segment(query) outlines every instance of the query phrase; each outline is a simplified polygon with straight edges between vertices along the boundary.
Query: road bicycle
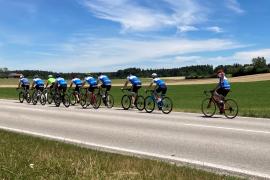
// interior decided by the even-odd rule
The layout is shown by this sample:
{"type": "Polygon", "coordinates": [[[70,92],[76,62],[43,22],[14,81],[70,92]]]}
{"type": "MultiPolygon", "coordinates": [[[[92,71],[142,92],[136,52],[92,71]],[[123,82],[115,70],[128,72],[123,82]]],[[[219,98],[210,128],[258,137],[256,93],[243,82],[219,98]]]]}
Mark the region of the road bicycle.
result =
{"type": "Polygon", "coordinates": [[[171,99],[169,97],[163,96],[159,97],[162,98],[159,100],[156,96],[155,90],[146,90],[146,93],[150,93],[150,95],[145,98],[145,108],[146,112],[150,113],[154,111],[155,107],[157,106],[159,110],[161,110],[164,114],[168,114],[172,111],[173,107],[173,103],[171,99]]]}
{"type": "Polygon", "coordinates": [[[75,90],[75,89],[72,90],[71,88],[69,91],[70,104],[73,106],[77,104],[78,103],[80,103],[81,97],[82,96],[80,92],[76,91],[75,90]]]}
{"type": "Polygon", "coordinates": [[[39,104],[45,105],[46,103],[46,96],[44,92],[42,90],[38,89],[39,90],[35,89],[34,88],[32,95],[32,101],[33,105],[35,105],[39,102],[41,103],[39,104]]]}
{"type": "Polygon", "coordinates": [[[54,102],[55,96],[55,89],[53,88],[48,88],[44,90],[44,91],[46,98],[48,104],[52,104],[54,102]]]}
{"type": "Polygon", "coordinates": [[[101,99],[102,99],[100,94],[93,92],[88,91],[88,88],[83,88],[85,89],[85,93],[82,93],[80,103],[83,108],[87,108],[88,106],[93,105],[91,106],[95,109],[98,109],[100,107],[101,103],[101,99]]]}
{"type": "MultiPolygon", "coordinates": [[[[124,94],[122,97],[121,102],[121,104],[124,110],[129,110],[127,109],[131,108],[132,104],[132,96],[133,98],[136,94],[133,92],[130,91],[133,89],[121,89],[124,94]]],[[[141,111],[144,109],[144,97],[140,95],[137,95],[135,99],[135,100],[134,104],[137,109],[141,111]]]]}
{"type": "Polygon", "coordinates": [[[19,91],[18,98],[19,98],[19,102],[22,103],[24,102],[25,99],[27,103],[31,103],[31,96],[29,90],[28,90],[25,88],[18,88],[15,90],[19,91]]]}
{"type": "Polygon", "coordinates": [[[101,96],[102,101],[104,105],[108,108],[112,108],[114,105],[114,98],[108,91],[107,93],[101,88],[103,87],[99,87],[98,93],[95,95],[100,96],[101,96]]]}
{"type": "Polygon", "coordinates": [[[224,102],[218,102],[214,97],[216,93],[216,91],[212,91],[214,90],[210,91],[204,91],[204,93],[207,97],[202,101],[201,108],[203,114],[207,117],[211,117],[215,115],[216,113],[217,108],[219,109],[221,114],[224,114],[227,118],[231,119],[235,118],[238,114],[238,106],[236,101],[232,99],[225,99],[224,102]]]}
{"type": "Polygon", "coordinates": [[[70,106],[70,102],[69,95],[62,90],[60,90],[56,89],[55,95],[54,98],[54,102],[57,108],[58,107],[59,107],[61,103],[63,103],[65,107],[69,108],[68,107],[70,106]]]}

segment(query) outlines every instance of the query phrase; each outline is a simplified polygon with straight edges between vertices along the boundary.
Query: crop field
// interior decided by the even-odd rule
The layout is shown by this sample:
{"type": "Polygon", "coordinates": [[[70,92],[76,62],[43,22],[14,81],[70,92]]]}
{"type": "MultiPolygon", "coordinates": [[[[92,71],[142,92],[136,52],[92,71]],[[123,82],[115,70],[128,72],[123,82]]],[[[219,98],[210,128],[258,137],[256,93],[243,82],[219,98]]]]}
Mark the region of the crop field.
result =
{"type": "MultiPolygon", "coordinates": [[[[245,116],[258,117],[265,117],[270,118],[270,81],[260,81],[258,82],[232,83],[232,90],[228,96],[228,98],[232,98],[236,100],[239,106],[240,110],[239,115],[245,116]]],[[[203,93],[204,90],[211,90],[216,86],[213,84],[207,84],[205,85],[179,85],[169,86],[167,95],[173,100],[174,106],[174,111],[191,112],[201,112],[200,105],[201,107],[201,101],[206,97],[203,93]]],[[[17,91],[13,88],[0,88],[0,98],[11,99],[17,99],[17,91]]],[[[116,106],[120,106],[121,102],[121,98],[123,94],[119,87],[112,87],[111,93],[114,97],[116,106]]],[[[140,91],[140,95],[146,96],[144,91],[145,87],[142,87],[140,91]]]]}
{"type": "Polygon", "coordinates": [[[223,175],[218,175],[211,173],[186,167],[179,167],[175,165],[159,161],[142,159],[141,158],[131,157],[109,153],[101,152],[58,142],[46,140],[34,137],[4,131],[0,130],[0,153],[0,179],[137,179],[209,179],[238,179],[236,178],[223,175]]]}

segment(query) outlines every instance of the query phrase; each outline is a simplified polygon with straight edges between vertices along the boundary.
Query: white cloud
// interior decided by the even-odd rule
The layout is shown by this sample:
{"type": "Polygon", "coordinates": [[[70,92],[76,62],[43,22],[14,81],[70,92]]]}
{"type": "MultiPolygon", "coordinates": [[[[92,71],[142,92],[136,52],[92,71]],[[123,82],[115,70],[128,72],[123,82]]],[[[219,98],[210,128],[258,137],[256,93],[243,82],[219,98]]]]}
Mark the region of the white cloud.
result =
{"type": "Polygon", "coordinates": [[[99,71],[103,70],[112,71],[122,67],[140,65],[143,67],[152,67],[155,63],[162,67],[169,63],[173,63],[175,57],[185,55],[192,53],[211,52],[215,52],[243,47],[244,46],[234,41],[223,39],[195,40],[181,39],[173,39],[169,38],[167,39],[143,40],[133,40],[131,39],[127,40],[118,38],[104,39],[94,39],[90,37],[88,38],[80,39],[73,38],[70,42],[57,46],[60,47],[53,50],[59,56],[55,57],[46,57],[45,61],[40,60],[38,66],[48,70],[48,64],[54,64],[54,68],[49,70],[72,71],[99,71]],[[65,66],[62,66],[64,58],[65,62],[65,66]]]}
{"type": "Polygon", "coordinates": [[[238,59],[245,62],[248,60],[250,62],[253,58],[260,57],[265,57],[268,61],[269,63],[270,61],[270,49],[260,49],[258,50],[248,51],[244,51],[235,53],[234,58],[237,59],[238,59]]]}
{"type": "Polygon", "coordinates": [[[206,30],[209,31],[217,33],[222,33],[223,31],[223,29],[217,26],[213,26],[211,27],[207,27],[206,30]]]}
{"type": "Polygon", "coordinates": [[[225,1],[227,8],[228,8],[233,11],[239,14],[241,14],[245,12],[241,7],[239,2],[236,0],[227,0],[225,1]]]}
{"type": "Polygon", "coordinates": [[[187,32],[194,31],[198,31],[199,29],[193,26],[179,26],[178,28],[180,32],[187,32]]]}
{"type": "Polygon", "coordinates": [[[119,23],[121,24],[124,30],[138,31],[142,31],[157,30],[161,28],[168,27],[173,27],[190,26],[201,23],[207,20],[207,12],[204,7],[200,4],[193,0],[163,0],[151,1],[151,7],[141,5],[132,0],[118,0],[114,1],[106,0],[84,0],[84,3],[95,16],[99,18],[108,20],[119,23]],[[154,4],[158,6],[159,3],[163,3],[164,7],[168,9],[167,11],[161,8],[155,8],[154,4]]]}

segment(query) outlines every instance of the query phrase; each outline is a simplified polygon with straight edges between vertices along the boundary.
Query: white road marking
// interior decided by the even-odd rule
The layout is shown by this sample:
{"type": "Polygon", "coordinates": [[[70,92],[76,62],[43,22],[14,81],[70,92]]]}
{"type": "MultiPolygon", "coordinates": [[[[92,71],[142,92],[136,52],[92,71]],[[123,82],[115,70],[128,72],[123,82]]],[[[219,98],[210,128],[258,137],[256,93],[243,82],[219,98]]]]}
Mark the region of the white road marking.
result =
{"type": "MultiPolygon", "coordinates": [[[[73,139],[57,136],[49,135],[47,134],[30,131],[2,126],[0,126],[0,129],[26,134],[32,135],[40,137],[44,137],[49,139],[56,140],[73,144],[82,145],[90,147],[97,149],[101,149],[109,151],[115,151],[121,153],[126,153],[131,154],[129,153],[139,156],[144,156],[149,157],[156,158],[169,161],[180,162],[184,163],[191,164],[201,167],[210,168],[226,171],[235,173],[257,177],[270,179],[270,175],[248,170],[225,166],[212,163],[205,162],[194,160],[176,157],[169,156],[153,153],[146,152],[123,148],[92,143],[80,141],[80,140],[73,139]]],[[[193,124],[188,124],[191,125],[193,124]]]]}
{"type": "Polygon", "coordinates": [[[197,124],[183,124],[186,126],[200,127],[205,128],[221,129],[227,130],[240,131],[244,132],[257,133],[270,134],[270,131],[266,131],[254,130],[247,129],[233,128],[226,127],[216,126],[203,125],[197,124]]]}

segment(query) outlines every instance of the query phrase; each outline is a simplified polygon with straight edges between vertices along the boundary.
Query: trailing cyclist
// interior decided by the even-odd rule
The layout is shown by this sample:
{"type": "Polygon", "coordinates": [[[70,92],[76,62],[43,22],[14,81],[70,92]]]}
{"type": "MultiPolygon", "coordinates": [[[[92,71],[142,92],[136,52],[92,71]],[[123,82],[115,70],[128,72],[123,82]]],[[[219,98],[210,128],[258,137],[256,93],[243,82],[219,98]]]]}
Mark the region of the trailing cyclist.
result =
{"type": "Polygon", "coordinates": [[[29,80],[22,75],[21,74],[19,81],[17,90],[18,89],[21,87],[26,91],[28,91],[30,86],[30,84],[29,80]]]}
{"type": "Polygon", "coordinates": [[[105,105],[107,106],[106,98],[108,94],[109,90],[110,92],[111,86],[111,81],[108,76],[101,74],[100,74],[98,78],[98,82],[97,83],[102,85],[100,87],[104,89],[105,89],[105,94],[102,95],[102,99],[105,105]]]}
{"type": "Polygon", "coordinates": [[[43,92],[44,88],[44,81],[41,79],[40,79],[38,75],[35,75],[32,83],[31,89],[32,89],[36,88],[34,89],[39,90],[42,92],[43,92]]]}
{"type": "Polygon", "coordinates": [[[153,84],[155,84],[156,85],[154,89],[154,93],[157,99],[158,106],[161,111],[162,106],[161,108],[162,98],[165,97],[167,91],[167,87],[165,81],[161,80],[156,73],[153,73],[151,76],[153,79],[149,86],[149,89],[152,88],[153,84]],[[159,96],[159,93],[161,93],[161,96],[159,96]]]}
{"type": "Polygon", "coordinates": [[[131,74],[127,77],[127,79],[122,89],[125,89],[130,82],[132,85],[132,90],[131,88],[132,96],[132,107],[136,106],[135,105],[135,101],[137,97],[139,89],[140,89],[142,85],[141,81],[138,77],[131,74]]]}
{"type": "Polygon", "coordinates": [[[75,93],[77,101],[79,104],[80,98],[79,100],[80,88],[81,88],[83,83],[82,82],[78,77],[74,76],[72,80],[71,81],[69,88],[72,88],[73,84],[76,86],[75,89],[76,95],[75,93]]]}
{"type": "Polygon", "coordinates": [[[215,97],[215,99],[219,104],[221,108],[220,113],[224,113],[224,102],[225,98],[230,91],[231,87],[231,86],[223,70],[219,70],[217,73],[217,77],[219,78],[219,82],[217,86],[214,91],[215,91],[214,99],[215,97]]]}

